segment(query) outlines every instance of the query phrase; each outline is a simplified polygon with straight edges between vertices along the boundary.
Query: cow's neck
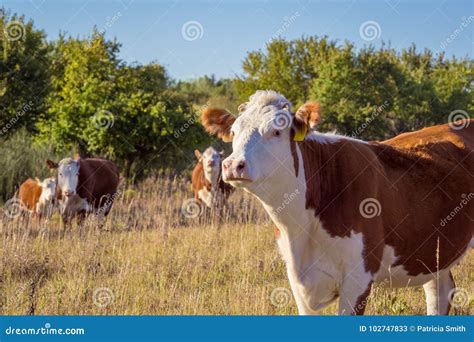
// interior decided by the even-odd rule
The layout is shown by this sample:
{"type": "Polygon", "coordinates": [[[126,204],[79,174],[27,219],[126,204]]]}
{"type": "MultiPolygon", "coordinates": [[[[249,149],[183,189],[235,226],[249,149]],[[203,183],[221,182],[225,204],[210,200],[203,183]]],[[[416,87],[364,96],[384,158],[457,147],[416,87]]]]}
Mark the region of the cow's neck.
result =
{"type": "Polygon", "coordinates": [[[305,254],[310,250],[309,245],[313,242],[311,237],[318,226],[315,224],[314,215],[311,211],[305,209],[306,193],[306,182],[304,172],[304,168],[301,151],[295,150],[299,157],[297,160],[298,166],[296,167],[290,157],[287,161],[288,165],[282,168],[287,174],[282,175],[282,181],[274,180],[263,182],[253,193],[261,202],[274,223],[280,229],[279,245],[280,251],[288,267],[288,272],[300,275],[304,274],[306,269],[311,262],[311,256],[305,254]]]}
{"type": "Polygon", "coordinates": [[[210,172],[208,169],[204,168],[204,177],[208,186],[209,188],[210,186],[210,190],[214,191],[217,189],[219,181],[220,175],[220,169],[216,170],[215,169],[211,169],[210,172]]]}

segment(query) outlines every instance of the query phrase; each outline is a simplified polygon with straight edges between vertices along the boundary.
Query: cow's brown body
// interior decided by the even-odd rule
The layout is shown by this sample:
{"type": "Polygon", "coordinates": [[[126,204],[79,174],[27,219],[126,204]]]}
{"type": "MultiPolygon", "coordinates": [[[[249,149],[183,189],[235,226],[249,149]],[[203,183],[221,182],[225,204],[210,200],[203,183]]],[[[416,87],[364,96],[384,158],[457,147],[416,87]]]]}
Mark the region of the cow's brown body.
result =
{"type": "MultiPolygon", "coordinates": [[[[118,186],[120,180],[119,171],[116,165],[110,161],[102,159],[90,158],[88,159],[80,159],[79,179],[76,191],[79,197],[86,199],[88,203],[96,209],[102,208],[107,201],[113,201],[113,196],[116,194],[118,186]]],[[[112,205],[110,205],[104,209],[104,214],[107,215],[112,205]]]]}
{"type": "MultiPolygon", "coordinates": [[[[474,199],[470,201],[474,188],[474,120],[468,127],[458,131],[447,125],[441,125],[402,135],[383,142],[365,144],[355,141],[342,139],[336,143],[324,144],[309,139],[297,143],[302,153],[307,182],[306,204],[320,217],[324,227],[331,236],[347,237],[353,232],[363,232],[365,247],[365,265],[367,272],[376,273],[379,269],[385,244],[393,247],[399,259],[395,266],[403,265],[409,275],[428,274],[448,267],[465,253],[474,233],[474,199]],[[379,216],[368,218],[361,216],[359,210],[360,203],[369,197],[380,201],[381,212],[379,216]],[[465,199],[467,203],[460,212],[447,222],[446,218],[465,199]]],[[[299,158],[294,153],[293,158],[299,158]]]]}
{"type": "Polygon", "coordinates": [[[34,213],[36,209],[36,206],[40,198],[42,190],[41,186],[39,185],[37,181],[31,178],[29,178],[22,183],[19,189],[18,193],[18,197],[24,207],[28,210],[34,213]]]}

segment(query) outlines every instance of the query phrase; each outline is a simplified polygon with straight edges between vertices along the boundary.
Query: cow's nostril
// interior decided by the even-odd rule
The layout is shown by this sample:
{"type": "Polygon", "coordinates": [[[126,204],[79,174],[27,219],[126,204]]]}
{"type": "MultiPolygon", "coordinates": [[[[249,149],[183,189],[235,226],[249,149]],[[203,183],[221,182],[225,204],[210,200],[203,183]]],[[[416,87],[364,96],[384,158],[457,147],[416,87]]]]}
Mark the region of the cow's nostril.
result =
{"type": "Polygon", "coordinates": [[[237,169],[239,170],[243,170],[245,166],[245,162],[243,161],[239,161],[239,163],[237,165],[237,169]]]}

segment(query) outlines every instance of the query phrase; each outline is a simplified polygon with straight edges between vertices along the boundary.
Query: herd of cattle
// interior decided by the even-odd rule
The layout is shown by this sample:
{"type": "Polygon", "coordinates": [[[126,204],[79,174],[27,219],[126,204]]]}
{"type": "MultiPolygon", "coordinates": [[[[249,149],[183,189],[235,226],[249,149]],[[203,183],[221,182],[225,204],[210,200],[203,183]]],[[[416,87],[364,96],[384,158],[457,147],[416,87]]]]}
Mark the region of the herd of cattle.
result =
{"type": "MultiPolygon", "coordinates": [[[[200,119],[206,131],[232,144],[233,153],[222,161],[222,154],[211,147],[202,152],[195,150],[198,161],[192,175],[195,198],[210,207],[228,198],[234,188],[241,188],[258,198],[278,229],[277,243],[286,265],[290,285],[300,314],[312,314],[339,298],[339,314],[363,314],[373,282],[395,287],[424,286],[428,314],[448,314],[456,287],[451,270],[473,246],[474,218],[474,166],[474,120],[469,119],[403,134],[384,142],[367,142],[334,134],[326,134],[315,131],[322,114],[317,102],[308,102],[295,111],[285,97],[273,91],[257,91],[248,102],[240,106],[238,117],[223,109],[207,108],[200,119]]],[[[110,209],[119,181],[119,173],[113,162],[97,159],[68,159],[56,163],[48,160],[47,165],[56,171],[56,176],[42,181],[29,179],[20,187],[19,196],[26,206],[39,215],[45,215],[49,203],[59,200],[64,221],[76,214],[80,216],[106,206],[105,216],[110,209]]]]}
{"type": "MultiPolygon", "coordinates": [[[[47,166],[56,173],[55,177],[47,178],[43,180],[29,178],[20,185],[17,196],[23,212],[36,217],[39,221],[43,218],[50,218],[57,207],[59,209],[64,224],[68,224],[73,217],[77,217],[80,223],[88,213],[98,213],[104,217],[108,215],[116,195],[120,177],[117,166],[110,161],[96,158],[78,159],[66,158],[57,163],[50,160],[46,161],[47,166]]],[[[208,147],[203,153],[196,149],[195,154],[197,161],[192,174],[192,182],[195,200],[210,208],[217,208],[224,205],[234,188],[222,180],[221,159],[224,152],[219,152],[212,147],[208,147]]]]}

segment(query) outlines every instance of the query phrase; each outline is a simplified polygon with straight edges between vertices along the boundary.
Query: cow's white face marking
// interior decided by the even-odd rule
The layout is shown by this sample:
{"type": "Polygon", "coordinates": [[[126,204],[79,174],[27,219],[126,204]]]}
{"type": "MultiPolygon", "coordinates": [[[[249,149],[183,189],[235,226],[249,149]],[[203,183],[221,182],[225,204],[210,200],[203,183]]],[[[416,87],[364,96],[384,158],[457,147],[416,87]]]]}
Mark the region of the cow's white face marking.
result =
{"type": "Polygon", "coordinates": [[[283,182],[293,168],[290,146],[290,131],[293,121],[290,102],[284,97],[272,91],[260,91],[251,97],[249,102],[244,106],[240,116],[236,119],[231,128],[233,152],[226,160],[245,161],[245,167],[242,177],[248,181],[231,180],[227,179],[230,184],[236,187],[244,187],[255,193],[255,184],[283,182]]]}
{"type": "Polygon", "coordinates": [[[56,182],[54,178],[47,178],[41,182],[37,184],[41,186],[42,190],[40,197],[39,202],[45,204],[51,202],[55,199],[56,193],[56,182]]]}
{"type": "Polygon", "coordinates": [[[36,213],[42,215],[49,217],[52,213],[54,208],[54,201],[56,197],[56,182],[54,178],[47,178],[41,182],[41,181],[37,180],[38,184],[42,189],[40,197],[36,206],[36,213]]]}
{"type": "Polygon", "coordinates": [[[213,188],[217,186],[218,180],[220,175],[221,165],[221,153],[216,150],[212,147],[208,147],[202,155],[202,161],[204,170],[204,174],[207,181],[210,182],[213,188]]]}
{"type": "Polygon", "coordinates": [[[79,162],[71,158],[67,158],[59,161],[58,172],[58,185],[64,197],[69,197],[76,194],[78,182],[79,170],[79,162]]]}

